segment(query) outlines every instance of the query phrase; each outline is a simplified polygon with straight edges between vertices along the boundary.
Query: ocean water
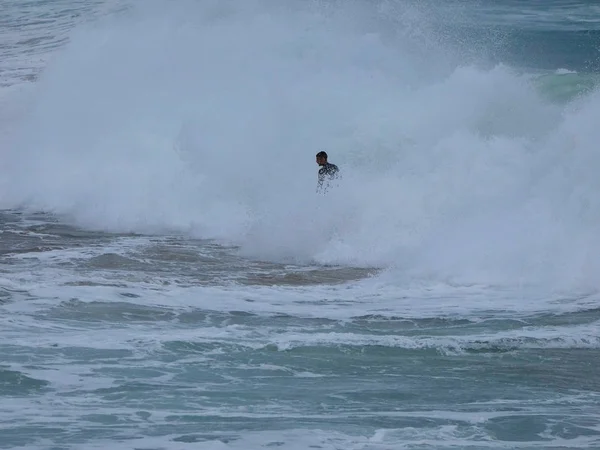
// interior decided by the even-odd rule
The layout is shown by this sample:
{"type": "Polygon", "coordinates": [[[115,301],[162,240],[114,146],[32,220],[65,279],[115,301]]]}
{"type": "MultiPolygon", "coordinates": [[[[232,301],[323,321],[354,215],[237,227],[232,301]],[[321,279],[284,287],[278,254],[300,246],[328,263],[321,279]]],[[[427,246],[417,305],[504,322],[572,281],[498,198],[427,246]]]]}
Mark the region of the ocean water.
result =
{"type": "Polygon", "coordinates": [[[599,67],[600,6],[588,1],[455,1],[345,0],[144,1],[2,0],[0,16],[0,449],[62,449],[547,449],[600,448],[600,240],[599,67]],[[344,177],[326,196],[316,194],[317,170],[314,154],[325,149],[344,177]]]}

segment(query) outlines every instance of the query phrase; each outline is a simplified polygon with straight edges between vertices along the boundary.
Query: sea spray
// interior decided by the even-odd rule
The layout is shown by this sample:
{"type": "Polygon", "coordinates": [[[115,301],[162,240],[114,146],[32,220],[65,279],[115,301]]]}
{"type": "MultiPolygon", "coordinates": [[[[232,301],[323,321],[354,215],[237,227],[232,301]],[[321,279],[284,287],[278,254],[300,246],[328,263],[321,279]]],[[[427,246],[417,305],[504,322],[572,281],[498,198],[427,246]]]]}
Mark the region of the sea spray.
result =
{"type": "MultiPolygon", "coordinates": [[[[595,273],[596,264],[588,253],[598,247],[592,228],[599,211],[593,175],[600,169],[594,148],[600,133],[592,124],[599,104],[597,96],[589,95],[576,110],[546,101],[527,77],[502,64],[487,70],[442,58],[447,47],[433,35],[392,33],[380,23],[389,25],[390,13],[354,3],[333,8],[274,5],[266,2],[230,3],[183,3],[165,12],[154,2],[75,32],[62,52],[51,62],[39,82],[35,108],[24,122],[2,168],[6,181],[5,206],[27,205],[64,215],[78,225],[105,230],[144,232],[177,232],[237,244],[244,255],[268,260],[394,267],[413,276],[492,282],[560,282],[595,273]],[[317,167],[313,155],[325,149],[344,174],[343,183],[324,198],[315,195],[317,167]],[[428,59],[414,50],[420,47],[430,52],[428,59]]],[[[422,20],[423,15],[397,14],[395,20],[422,20]]]]}

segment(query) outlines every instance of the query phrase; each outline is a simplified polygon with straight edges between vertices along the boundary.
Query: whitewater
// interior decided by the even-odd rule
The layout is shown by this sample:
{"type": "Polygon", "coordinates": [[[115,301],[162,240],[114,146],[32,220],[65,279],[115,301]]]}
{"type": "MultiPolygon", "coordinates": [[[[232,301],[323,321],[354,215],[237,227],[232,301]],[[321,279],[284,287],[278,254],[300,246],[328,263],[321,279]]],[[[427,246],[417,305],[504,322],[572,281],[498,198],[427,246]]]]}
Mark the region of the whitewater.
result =
{"type": "Polygon", "coordinates": [[[310,1],[27,1],[6,0],[0,10],[0,448],[55,449],[288,449],[513,448],[530,449],[598,448],[600,444],[600,388],[599,179],[598,5],[584,1],[512,2],[310,1]],[[342,180],[325,195],[317,194],[315,154],[323,149],[341,170],[342,180]]]}

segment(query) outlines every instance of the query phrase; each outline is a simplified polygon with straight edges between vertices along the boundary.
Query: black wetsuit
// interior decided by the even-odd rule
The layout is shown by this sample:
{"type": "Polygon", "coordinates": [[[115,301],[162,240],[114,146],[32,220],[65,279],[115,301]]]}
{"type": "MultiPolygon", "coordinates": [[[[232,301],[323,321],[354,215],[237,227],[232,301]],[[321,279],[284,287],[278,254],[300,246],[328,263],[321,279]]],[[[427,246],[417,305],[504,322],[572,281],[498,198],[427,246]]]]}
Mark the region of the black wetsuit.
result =
{"type": "Polygon", "coordinates": [[[339,171],[338,167],[334,164],[330,163],[326,163],[319,169],[318,176],[318,183],[317,190],[319,191],[323,189],[323,184],[327,176],[331,180],[338,178],[339,171]]]}

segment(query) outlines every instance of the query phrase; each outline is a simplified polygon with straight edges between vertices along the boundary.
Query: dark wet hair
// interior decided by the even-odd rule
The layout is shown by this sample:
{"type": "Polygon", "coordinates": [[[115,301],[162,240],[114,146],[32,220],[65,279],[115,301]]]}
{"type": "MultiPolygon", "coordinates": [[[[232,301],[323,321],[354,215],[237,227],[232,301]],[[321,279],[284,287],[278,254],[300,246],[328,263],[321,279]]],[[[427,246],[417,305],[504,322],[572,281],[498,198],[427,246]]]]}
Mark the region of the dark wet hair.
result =
{"type": "Polygon", "coordinates": [[[317,156],[315,157],[319,158],[321,157],[327,159],[328,157],[327,153],[325,151],[321,151],[315,155],[317,156]]]}

